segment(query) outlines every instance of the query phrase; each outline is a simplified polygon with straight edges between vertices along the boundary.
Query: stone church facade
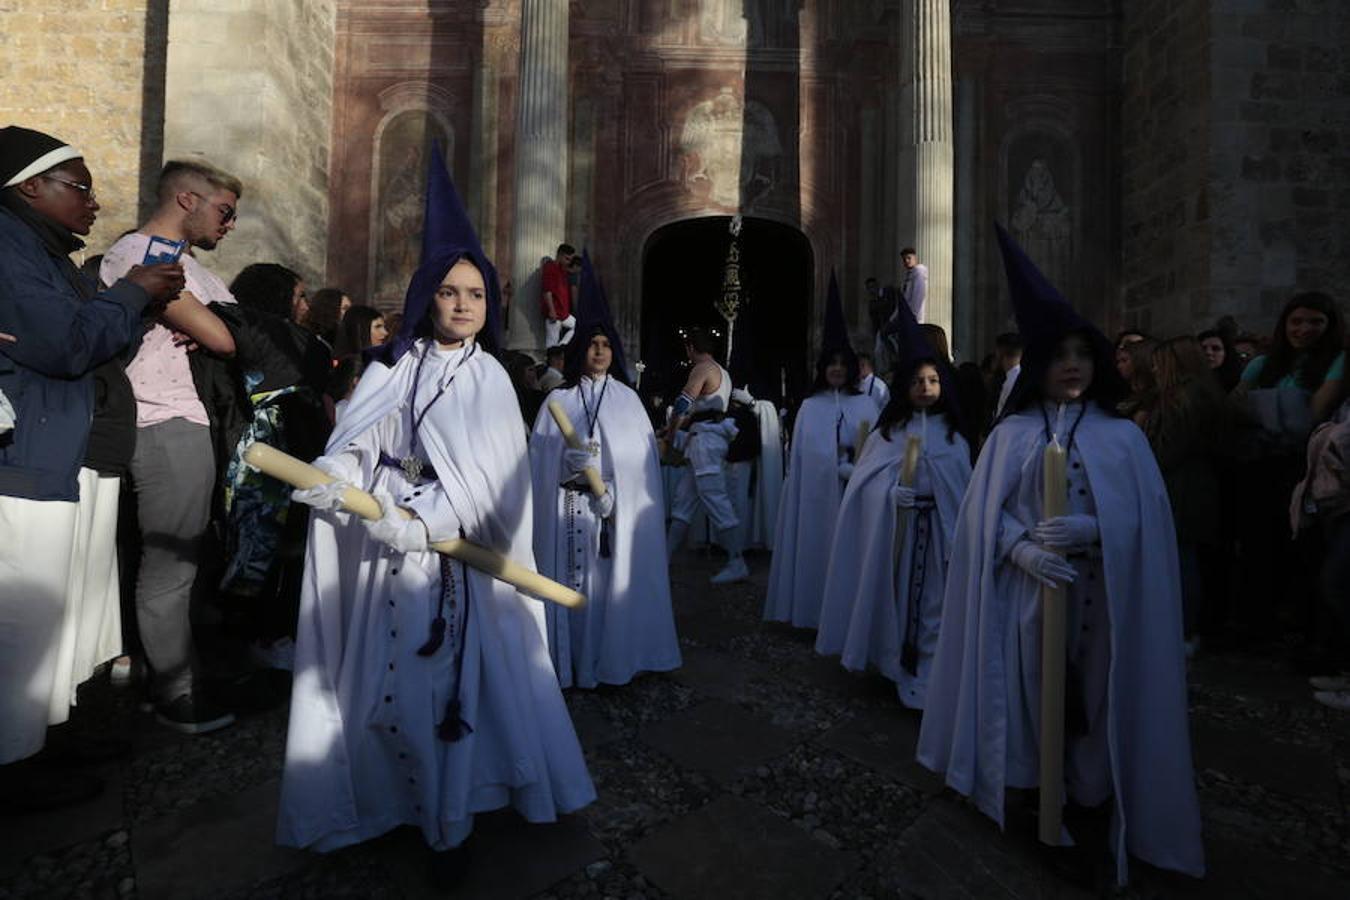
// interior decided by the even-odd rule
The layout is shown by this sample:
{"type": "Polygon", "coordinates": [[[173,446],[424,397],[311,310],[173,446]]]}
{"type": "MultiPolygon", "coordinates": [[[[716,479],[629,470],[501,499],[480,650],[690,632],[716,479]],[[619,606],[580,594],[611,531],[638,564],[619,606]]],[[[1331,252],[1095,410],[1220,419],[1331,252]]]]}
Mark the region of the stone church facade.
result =
{"type": "Polygon", "coordinates": [[[645,346],[705,289],[695,272],[717,272],[726,225],[736,213],[761,237],[744,270],[780,273],[754,300],[799,323],[804,354],[832,271],[854,326],[864,329],[863,278],[898,279],[898,249],[912,243],[933,272],[936,319],[950,326],[958,353],[975,358],[1010,321],[991,224],[1002,221],[1080,308],[1109,329],[1131,325],[1168,334],[1203,326],[1225,312],[1262,331],[1293,290],[1322,289],[1344,298],[1350,279],[1345,219],[1350,194],[1350,5],[1308,0],[410,0],[107,0],[78,11],[53,2],[0,10],[0,119],[48,128],[86,150],[105,207],[91,251],[134,224],[163,158],[199,154],[240,175],[246,183],[239,229],[207,262],[228,278],[249,261],[278,261],[381,307],[396,308],[418,252],[423,175],[431,141],[440,142],[490,253],[513,290],[511,343],[536,347],[540,329],[532,296],[538,260],[564,238],[591,252],[625,335],[645,346]]]}

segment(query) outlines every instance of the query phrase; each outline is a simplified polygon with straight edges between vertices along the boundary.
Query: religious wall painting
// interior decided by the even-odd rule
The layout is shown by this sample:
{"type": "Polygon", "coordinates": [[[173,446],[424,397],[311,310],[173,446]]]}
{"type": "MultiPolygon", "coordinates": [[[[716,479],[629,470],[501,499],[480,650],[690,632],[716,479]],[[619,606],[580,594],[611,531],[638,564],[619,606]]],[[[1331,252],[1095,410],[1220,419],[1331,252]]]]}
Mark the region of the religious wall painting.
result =
{"type": "Polygon", "coordinates": [[[371,282],[368,295],[372,304],[381,309],[398,309],[402,306],[407,285],[420,260],[427,166],[433,141],[439,143],[447,160],[454,160],[453,133],[448,123],[432,112],[424,109],[408,109],[393,114],[376,134],[376,163],[372,226],[371,282]]]}
{"type": "Polygon", "coordinates": [[[717,46],[743,47],[747,45],[748,25],[744,9],[745,3],[755,0],[699,0],[698,18],[700,44],[717,46]]]}
{"type": "Polygon", "coordinates": [[[777,183],[783,151],[775,118],[767,106],[757,101],[744,102],[731,88],[723,86],[716,96],[697,103],[690,109],[680,133],[678,152],[680,156],[680,179],[685,188],[702,202],[721,210],[748,212],[769,195],[777,183]]]}
{"type": "Polygon", "coordinates": [[[1009,231],[1048,278],[1064,292],[1071,294],[1077,289],[1077,166],[1073,150],[1057,135],[1034,132],[1021,135],[1009,143],[1006,161],[1006,205],[1009,231]]]}

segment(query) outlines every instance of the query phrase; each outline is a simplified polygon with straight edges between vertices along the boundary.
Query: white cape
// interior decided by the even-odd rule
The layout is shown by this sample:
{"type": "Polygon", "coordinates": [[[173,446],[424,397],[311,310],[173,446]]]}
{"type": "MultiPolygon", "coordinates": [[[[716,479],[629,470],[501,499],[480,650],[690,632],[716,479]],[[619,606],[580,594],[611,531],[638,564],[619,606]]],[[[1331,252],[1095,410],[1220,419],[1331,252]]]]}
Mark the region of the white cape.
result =
{"type": "MultiPolygon", "coordinates": [[[[1075,440],[1084,464],[1098,518],[1110,622],[1110,670],[1107,691],[1108,741],[1114,796],[1113,832],[1119,879],[1126,877],[1127,851],[1155,865],[1200,877],[1204,870],[1200,820],[1190,748],[1177,547],[1167,492],[1145,436],[1131,421],[1108,416],[1093,404],[1077,429],[1075,440]]],[[[1040,518],[1044,424],[1039,408],[1007,418],[993,430],[979,458],[957,522],[940,635],[918,747],[918,761],[945,776],[947,782],[1002,826],[1005,788],[1034,788],[1038,781],[1040,585],[1004,558],[1007,551],[1040,518]]]]}
{"type": "Polygon", "coordinates": [[[776,407],[771,401],[757,400],[753,406],[760,428],[761,448],[751,506],[748,518],[749,530],[744,543],[746,547],[761,546],[769,550],[774,549],[774,534],[782,491],[784,458],[780,418],[776,407]]]}
{"type": "MultiPolygon", "coordinates": [[[[562,490],[564,440],[545,403],[539,413],[529,445],[535,502],[534,546],[540,572],[585,594],[588,604],[576,611],[552,605],[547,611],[549,647],[562,686],[595,687],[598,683],[625,684],[642,671],[669,671],[681,666],[668,577],[661,475],[654,434],[637,393],[616,380],[606,378],[593,438],[600,446],[600,472],[616,502],[607,527],[610,558],[599,556],[600,523],[590,510],[589,495],[562,490]]],[[[587,419],[582,390],[593,414],[601,391],[585,378],[581,385],[553,391],[547,400],[559,402],[580,435],[587,440],[587,419]]]]}
{"type": "MultiPolygon", "coordinates": [[[[399,554],[369,539],[365,528],[341,513],[316,513],[312,520],[298,628],[295,677],[278,827],[278,843],[327,851],[368,839],[401,825],[417,825],[435,850],[456,846],[471,832],[474,813],[512,805],[529,821],[546,822],[593,801],[595,793],[548,655],[541,603],[475,570],[468,570],[467,615],[454,624],[463,631],[461,719],[473,729],[454,743],[438,738],[455,675],[453,639],[429,656],[418,656],[441,598],[441,557],[432,553],[399,554]]],[[[380,451],[397,456],[420,358],[429,351],[423,341],[391,368],[376,363],[366,371],[325,452],[357,457],[362,488],[388,490],[422,515],[434,540],[449,536],[433,509],[453,509],[449,517],[470,538],[533,568],[531,488],[524,434],[510,380],[495,359],[478,351],[458,371],[451,387],[431,407],[417,435],[439,481],[412,486],[397,467],[379,465],[380,451]]],[[[420,414],[435,390],[419,390],[415,409],[420,414]]],[[[450,572],[457,582],[465,571],[456,563],[450,572]]]]}
{"type": "Polygon", "coordinates": [[[949,439],[947,422],[936,415],[925,426],[917,414],[902,428],[893,428],[888,440],[873,430],[842,499],[830,557],[816,651],[825,655],[840,655],[845,668],[860,672],[871,666],[896,684],[901,701],[914,709],[924,707],[925,682],[937,641],[946,573],[958,511],[971,475],[968,443],[957,433],[949,439]],[[921,496],[932,497],[933,507],[927,516],[923,541],[927,551],[917,561],[914,555],[920,540],[916,511],[898,509],[891,501],[891,487],[898,484],[909,436],[917,436],[924,442],[914,482],[921,496]],[[918,624],[913,640],[919,656],[914,672],[906,671],[900,662],[910,623],[918,624]],[[902,515],[907,519],[905,537],[898,560],[893,541],[902,515]],[[922,581],[922,597],[911,597],[911,581],[922,581]],[[925,569],[922,579],[912,577],[918,565],[925,569]]]}
{"type": "Polygon", "coordinates": [[[815,628],[818,624],[831,542],[844,484],[837,473],[842,450],[851,450],[863,423],[875,423],[878,414],[874,404],[867,396],[829,391],[807,397],[799,409],[793,431],[787,475],[780,504],[767,595],[763,615],[766,620],[788,622],[797,627],[815,628]]]}

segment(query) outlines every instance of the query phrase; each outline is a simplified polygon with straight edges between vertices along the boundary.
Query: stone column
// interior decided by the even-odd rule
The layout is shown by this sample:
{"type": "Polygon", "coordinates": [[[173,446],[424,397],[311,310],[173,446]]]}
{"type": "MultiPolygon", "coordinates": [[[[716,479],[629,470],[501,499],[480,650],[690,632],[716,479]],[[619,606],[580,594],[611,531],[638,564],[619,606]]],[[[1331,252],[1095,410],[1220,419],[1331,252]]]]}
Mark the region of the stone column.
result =
{"type": "Polygon", "coordinates": [[[902,183],[913,191],[902,199],[909,212],[900,219],[914,222],[913,242],[921,261],[928,269],[925,321],[940,325],[951,335],[954,219],[954,175],[950,0],[904,0],[902,8],[904,17],[903,70],[901,106],[904,141],[901,158],[912,161],[912,171],[902,173],[902,183]]]}
{"type": "Polygon", "coordinates": [[[515,289],[510,315],[509,347],[539,351],[544,343],[543,319],[539,308],[541,259],[552,255],[563,240],[566,221],[568,157],[568,64],[569,0],[523,0],[516,128],[511,275],[515,289]]]}

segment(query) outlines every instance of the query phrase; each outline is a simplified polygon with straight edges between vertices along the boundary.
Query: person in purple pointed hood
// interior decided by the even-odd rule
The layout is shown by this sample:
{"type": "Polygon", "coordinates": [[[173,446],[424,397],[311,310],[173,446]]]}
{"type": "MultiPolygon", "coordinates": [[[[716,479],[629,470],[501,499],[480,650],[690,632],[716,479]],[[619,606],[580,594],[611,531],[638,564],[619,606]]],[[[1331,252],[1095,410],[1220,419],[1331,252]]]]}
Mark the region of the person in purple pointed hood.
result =
{"type": "Polygon", "coordinates": [[[566,345],[565,384],[549,393],[547,403],[560,405],[586,444],[583,448],[570,449],[547,406],[538,412],[529,445],[535,494],[535,553],[541,572],[586,594],[587,604],[581,609],[550,608],[547,612],[549,646],[562,686],[592,688],[600,684],[625,684],[641,672],[673,670],[682,665],[671,602],[668,571],[650,563],[666,555],[660,467],[655,436],[640,399],[628,383],[622,343],[589,256],[583,254],[576,327],[573,339],[566,345]],[[590,491],[583,473],[590,466],[601,474],[606,492],[598,496],[590,491]]]}
{"type": "Polygon", "coordinates": [[[907,306],[899,306],[896,345],[899,351],[890,396],[864,446],[842,497],[829,558],[816,649],[822,655],[839,655],[845,668],[862,672],[871,666],[896,684],[900,701],[909,708],[924,709],[926,681],[938,639],[947,569],[958,510],[971,475],[971,455],[963,431],[955,372],[943,354],[938,354],[907,306]],[[915,451],[913,472],[907,480],[902,476],[911,444],[915,451]]]}
{"type": "Polygon", "coordinates": [[[462,845],[472,831],[475,814],[511,805],[531,822],[550,822],[593,801],[595,793],[550,661],[541,602],[428,549],[435,542],[463,536],[533,569],[531,484],[523,423],[514,413],[516,399],[506,372],[496,360],[497,279],[451,184],[438,151],[430,171],[422,261],[409,286],[403,324],[396,338],[375,352],[317,465],[338,481],[293,495],[316,509],[311,525],[296,645],[296,676],[277,833],[279,844],[327,851],[370,839],[402,825],[419,826],[433,854],[433,881],[446,887],[463,877],[466,861],[462,845]],[[357,486],[379,498],[385,518],[359,524],[336,508],[345,485],[357,486]]]}
{"type": "Polygon", "coordinates": [[[1064,824],[1076,847],[1052,849],[1052,860],[1084,880],[1110,870],[1124,884],[1129,856],[1200,878],[1204,872],[1200,819],[1190,751],[1179,567],[1171,510],[1162,477],[1143,432],[1113,411],[1124,389],[1113,367],[1111,344],[1056,291],[1001,228],[997,230],[1016,316],[1025,345],[1020,375],[1003,414],[982,450],[957,519],[939,639],[929,678],[917,758],[1001,825],[1005,823],[1005,788],[1035,789],[1039,783],[1042,585],[1064,587],[1067,609],[1064,787],[1064,824]],[[1066,449],[1068,515],[1043,516],[1044,451],[1053,440],[1066,449]]]}
{"type": "Polygon", "coordinates": [[[763,612],[764,620],[786,622],[800,628],[818,628],[831,546],[844,489],[852,473],[862,441],[878,417],[876,404],[857,389],[859,374],[857,358],[850,345],[836,278],[831,272],[822,328],[822,345],[811,395],[802,402],[793,424],[787,467],[775,528],[774,550],[763,612]]]}

